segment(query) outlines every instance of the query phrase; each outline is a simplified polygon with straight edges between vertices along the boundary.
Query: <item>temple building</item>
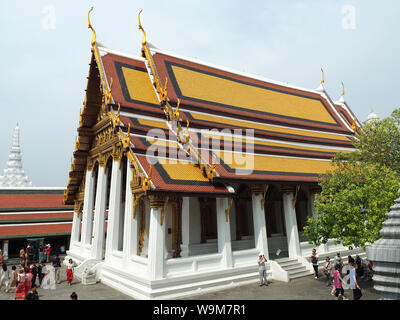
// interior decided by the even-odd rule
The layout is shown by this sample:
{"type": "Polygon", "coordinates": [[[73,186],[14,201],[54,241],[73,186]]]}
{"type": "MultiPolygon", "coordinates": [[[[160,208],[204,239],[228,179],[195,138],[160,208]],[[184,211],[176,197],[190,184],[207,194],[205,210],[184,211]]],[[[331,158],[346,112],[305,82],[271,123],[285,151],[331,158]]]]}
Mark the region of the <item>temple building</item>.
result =
{"type": "MultiPolygon", "coordinates": [[[[308,260],[312,247],[302,233],[307,217],[312,216],[313,201],[319,191],[318,176],[331,168],[331,159],[336,152],[353,152],[352,141],[360,124],[344,100],[344,90],[339,101],[334,102],[323,88],[324,78],[317,89],[308,89],[224,68],[162,50],[149,43],[139,20],[139,27],[143,34],[141,56],[112,50],[99,42],[89,19],[89,28],[93,30],[92,52],[86,90],[64,202],[75,209],[68,256],[77,262],[76,274],[85,284],[100,281],[137,299],[163,299],[177,298],[246,283],[254,283],[258,277],[257,257],[261,251],[268,258],[267,274],[269,278],[285,281],[313,273],[308,260]]],[[[332,241],[317,248],[319,253],[333,254],[338,250],[348,250],[332,241]]]]}
{"type": "Polygon", "coordinates": [[[50,244],[54,252],[58,251],[60,247],[68,244],[72,226],[73,206],[63,205],[63,195],[66,188],[54,188],[32,187],[32,183],[25,174],[22,168],[22,161],[21,150],[19,141],[20,133],[19,125],[17,124],[14,130],[12,146],[3,176],[0,176],[0,249],[2,250],[5,260],[18,257],[20,248],[26,248],[27,243],[31,244],[33,248],[37,248],[41,244],[50,244]]]}

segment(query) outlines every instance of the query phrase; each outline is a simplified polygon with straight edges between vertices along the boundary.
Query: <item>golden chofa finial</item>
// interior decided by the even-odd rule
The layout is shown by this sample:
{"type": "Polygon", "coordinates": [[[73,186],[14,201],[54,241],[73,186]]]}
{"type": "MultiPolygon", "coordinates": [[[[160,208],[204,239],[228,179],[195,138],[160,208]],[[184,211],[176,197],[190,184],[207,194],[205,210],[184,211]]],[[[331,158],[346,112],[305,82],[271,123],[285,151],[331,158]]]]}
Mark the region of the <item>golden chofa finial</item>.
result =
{"type": "Polygon", "coordinates": [[[138,27],[141,31],[142,29],[143,35],[142,44],[143,46],[146,45],[146,35],[144,30],[141,24],[140,17],[140,15],[143,10],[141,9],[138,14],[138,27]]]}
{"type": "Polygon", "coordinates": [[[321,67],[322,76],[321,85],[325,82],[324,73],[323,69],[321,67]]]}
{"type": "Polygon", "coordinates": [[[342,96],[341,94],[342,98],[345,94],[345,90],[343,82],[341,82],[342,86],[342,96]]]}
{"type": "Polygon", "coordinates": [[[93,35],[91,42],[92,47],[95,43],[96,41],[96,35],[95,31],[92,26],[90,22],[90,14],[93,9],[93,8],[92,6],[88,13],[88,28],[92,29],[93,35]]]}

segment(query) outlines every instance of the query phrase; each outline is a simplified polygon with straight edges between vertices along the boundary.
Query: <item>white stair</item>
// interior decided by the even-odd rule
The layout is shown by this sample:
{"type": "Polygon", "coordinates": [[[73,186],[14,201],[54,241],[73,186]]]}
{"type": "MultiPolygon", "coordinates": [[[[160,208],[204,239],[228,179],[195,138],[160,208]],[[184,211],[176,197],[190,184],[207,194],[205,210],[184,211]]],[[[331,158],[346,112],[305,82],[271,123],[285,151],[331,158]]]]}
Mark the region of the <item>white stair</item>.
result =
{"type": "Polygon", "coordinates": [[[313,273],[303,265],[298,259],[294,258],[283,258],[279,259],[275,259],[275,260],[288,274],[290,280],[293,279],[306,276],[308,276],[313,273]]]}
{"type": "Polygon", "coordinates": [[[97,267],[101,264],[104,263],[100,260],[90,259],[86,259],[76,267],[75,266],[74,272],[74,276],[80,280],[84,285],[94,284],[97,282],[96,271],[97,267]]]}

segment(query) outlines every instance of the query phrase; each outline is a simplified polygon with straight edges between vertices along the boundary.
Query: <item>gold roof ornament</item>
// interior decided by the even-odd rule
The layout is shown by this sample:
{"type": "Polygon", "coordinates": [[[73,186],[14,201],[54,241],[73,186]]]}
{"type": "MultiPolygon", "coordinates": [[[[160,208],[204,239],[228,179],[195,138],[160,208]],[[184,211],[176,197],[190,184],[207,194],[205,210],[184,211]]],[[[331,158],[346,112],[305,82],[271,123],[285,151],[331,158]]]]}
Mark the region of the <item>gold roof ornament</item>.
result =
{"type": "Polygon", "coordinates": [[[344,81],[341,81],[342,87],[342,92],[341,97],[344,97],[345,93],[345,88],[343,82],[344,81]]]}
{"type": "Polygon", "coordinates": [[[140,17],[140,15],[143,10],[141,9],[138,14],[138,26],[139,30],[142,30],[143,34],[142,44],[143,46],[147,44],[146,35],[144,30],[141,24],[140,17]]]}
{"type": "Polygon", "coordinates": [[[88,28],[92,29],[93,35],[91,42],[92,47],[96,42],[96,35],[95,31],[90,22],[90,14],[93,10],[93,6],[92,6],[88,13],[88,28]]]}
{"type": "Polygon", "coordinates": [[[196,152],[190,141],[190,137],[188,132],[189,122],[187,120],[187,125],[186,132],[182,132],[181,125],[179,121],[179,107],[180,101],[178,101],[178,106],[175,112],[168,102],[167,91],[167,86],[168,78],[166,77],[164,88],[162,85],[151,53],[146,39],[146,35],[141,23],[140,19],[140,15],[143,10],[141,9],[138,14],[138,28],[143,32],[142,47],[142,54],[147,61],[153,77],[153,84],[159,97],[160,105],[164,112],[166,117],[167,122],[168,120],[176,121],[176,129],[177,141],[183,145],[189,143],[186,147],[186,150],[182,147],[185,151],[189,153],[193,153],[197,160],[199,164],[200,168],[204,170],[203,172],[209,172],[208,178],[211,179],[216,176],[215,168],[208,163],[203,160],[200,154],[196,152]],[[180,138],[182,133],[183,139],[180,138]]]}
{"type": "Polygon", "coordinates": [[[324,72],[322,68],[321,67],[322,77],[321,84],[322,86],[325,81],[324,72]]]}

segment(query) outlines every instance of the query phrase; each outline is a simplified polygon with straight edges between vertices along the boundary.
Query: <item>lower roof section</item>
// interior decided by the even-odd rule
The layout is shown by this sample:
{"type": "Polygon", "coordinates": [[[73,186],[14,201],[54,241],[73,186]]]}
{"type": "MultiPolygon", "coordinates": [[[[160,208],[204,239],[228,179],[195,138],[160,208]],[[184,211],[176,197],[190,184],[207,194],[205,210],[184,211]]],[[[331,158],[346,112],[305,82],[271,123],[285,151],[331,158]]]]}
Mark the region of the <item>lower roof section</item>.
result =
{"type": "Polygon", "coordinates": [[[168,159],[157,157],[148,157],[144,155],[136,154],[136,156],[141,165],[148,175],[150,171],[150,165],[153,167],[150,175],[151,181],[158,192],[172,192],[189,194],[206,195],[212,194],[215,196],[230,196],[231,192],[223,183],[211,183],[208,178],[204,176],[202,170],[196,165],[188,161],[168,159]]]}
{"type": "Polygon", "coordinates": [[[58,223],[44,223],[24,224],[0,225],[0,239],[4,239],[19,238],[51,236],[66,235],[70,235],[72,226],[72,222],[62,222],[58,223]]]}
{"type": "Polygon", "coordinates": [[[332,169],[332,164],[330,160],[326,160],[307,158],[300,158],[279,156],[267,155],[249,155],[237,154],[230,152],[213,152],[217,160],[216,169],[218,173],[218,177],[213,180],[218,181],[237,181],[258,182],[275,181],[298,182],[317,182],[319,175],[327,172],[332,169]]]}

